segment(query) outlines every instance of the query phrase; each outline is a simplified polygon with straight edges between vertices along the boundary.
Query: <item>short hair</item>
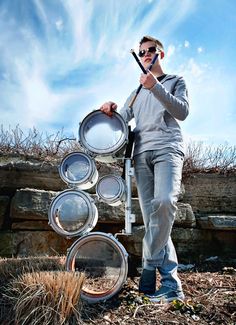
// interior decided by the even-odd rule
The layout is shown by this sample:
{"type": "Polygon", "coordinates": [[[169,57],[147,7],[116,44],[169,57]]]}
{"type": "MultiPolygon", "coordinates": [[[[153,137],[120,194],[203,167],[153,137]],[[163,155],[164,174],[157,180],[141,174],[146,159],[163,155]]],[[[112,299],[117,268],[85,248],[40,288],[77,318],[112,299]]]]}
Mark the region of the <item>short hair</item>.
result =
{"type": "Polygon", "coordinates": [[[159,49],[164,52],[164,47],[162,43],[157,39],[151,36],[147,35],[146,35],[144,36],[143,36],[139,43],[139,47],[140,46],[144,43],[150,41],[154,42],[159,49]]]}

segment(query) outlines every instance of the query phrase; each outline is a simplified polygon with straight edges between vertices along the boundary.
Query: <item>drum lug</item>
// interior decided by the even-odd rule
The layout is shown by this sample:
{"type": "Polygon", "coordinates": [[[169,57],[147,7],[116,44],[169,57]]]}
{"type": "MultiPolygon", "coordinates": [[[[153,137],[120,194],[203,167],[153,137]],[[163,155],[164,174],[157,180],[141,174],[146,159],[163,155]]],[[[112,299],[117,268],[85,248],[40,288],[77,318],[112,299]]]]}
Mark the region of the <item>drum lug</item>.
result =
{"type": "Polygon", "coordinates": [[[128,171],[128,175],[130,176],[134,176],[134,169],[132,166],[128,171]]]}
{"type": "Polygon", "coordinates": [[[135,214],[130,214],[130,215],[129,219],[131,223],[134,223],[136,220],[135,214]]]}

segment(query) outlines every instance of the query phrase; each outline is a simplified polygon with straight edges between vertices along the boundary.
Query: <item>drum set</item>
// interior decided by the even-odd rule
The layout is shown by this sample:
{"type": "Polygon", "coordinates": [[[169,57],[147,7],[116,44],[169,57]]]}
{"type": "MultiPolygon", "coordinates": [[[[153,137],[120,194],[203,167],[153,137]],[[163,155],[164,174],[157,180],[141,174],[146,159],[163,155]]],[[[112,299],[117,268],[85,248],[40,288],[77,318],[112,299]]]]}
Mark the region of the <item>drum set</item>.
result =
{"type": "Polygon", "coordinates": [[[83,151],[72,152],[65,156],[59,165],[59,173],[62,180],[67,184],[68,188],[57,195],[51,202],[48,213],[49,223],[55,232],[62,236],[69,238],[78,237],[67,252],[66,267],[67,271],[84,272],[86,278],[80,297],[90,303],[94,303],[107,300],[119,292],[126,280],[128,271],[128,254],[117,238],[118,233],[114,235],[101,232],[91,232],[98,222],[99,212],[95,201],[101,201],[114,207],[125,204],[125,229],[119,234],[130,235],[132,231],[132,223],[135,222],[135,217],[132,213],[131,198],[131,180],[134,175],[130,157],[125,155],[127,145],[129,141],[129,127],[120,114],[114,112],[111,118],[99,110],[95,110],[86,116],[79,126],[79,142],[83,151]],[[125,166],[125,176],[112,174],[99,177],[96,162],[112,163],[122,159],[125,166]],[[96,200],[86,190],[96,187],[96,200]]]}

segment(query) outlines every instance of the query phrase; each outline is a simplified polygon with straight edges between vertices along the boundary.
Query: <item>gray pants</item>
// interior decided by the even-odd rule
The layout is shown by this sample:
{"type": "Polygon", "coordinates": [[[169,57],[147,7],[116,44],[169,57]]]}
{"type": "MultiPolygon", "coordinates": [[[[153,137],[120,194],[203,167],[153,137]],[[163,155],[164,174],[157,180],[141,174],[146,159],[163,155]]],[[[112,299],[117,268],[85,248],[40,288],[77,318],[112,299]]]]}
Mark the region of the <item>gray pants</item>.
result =
{"type": "Polygon", "coordinates": [[[180,290],[182,289],[180,280],[177,275],[177,271],[178,263],[175,249],[170,236],[177,208],[176,205],[180,189],[182,173],[183,159],[183,154],[174,151],[169,148],[166,149],[144,152],[134,157],[135,174],[145,229],[145,234],[143,240],[143,267],[154,267],[159,270],[161,277],[161,284],[169,287],[175,290],[180,290]]]}

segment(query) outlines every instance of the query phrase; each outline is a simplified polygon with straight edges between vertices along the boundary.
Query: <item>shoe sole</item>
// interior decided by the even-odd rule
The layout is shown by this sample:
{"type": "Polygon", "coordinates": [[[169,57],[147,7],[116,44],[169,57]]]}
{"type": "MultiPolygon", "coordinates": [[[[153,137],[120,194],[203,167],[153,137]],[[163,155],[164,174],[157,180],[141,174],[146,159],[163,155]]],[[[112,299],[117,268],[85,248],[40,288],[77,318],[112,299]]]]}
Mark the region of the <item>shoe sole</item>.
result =
{"type": "Polygon", "coordinates": [[[166,298],[165,296],[161,296],[163,297],[155,298],[148,297],[151,302],[171,302],[175,300],[182,301],[184,300],[184,297],[181,298],[176,296],[177,297],[166,298]]]}

